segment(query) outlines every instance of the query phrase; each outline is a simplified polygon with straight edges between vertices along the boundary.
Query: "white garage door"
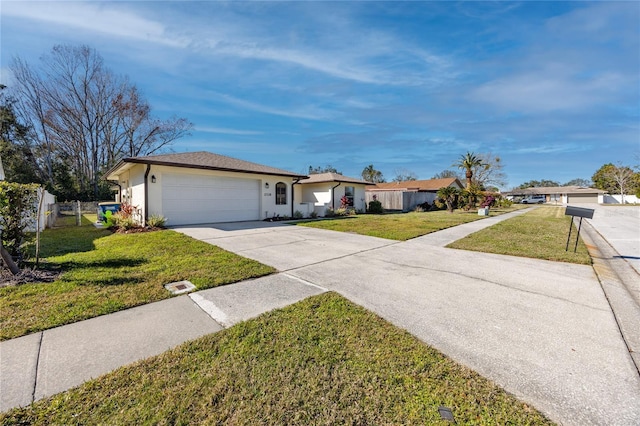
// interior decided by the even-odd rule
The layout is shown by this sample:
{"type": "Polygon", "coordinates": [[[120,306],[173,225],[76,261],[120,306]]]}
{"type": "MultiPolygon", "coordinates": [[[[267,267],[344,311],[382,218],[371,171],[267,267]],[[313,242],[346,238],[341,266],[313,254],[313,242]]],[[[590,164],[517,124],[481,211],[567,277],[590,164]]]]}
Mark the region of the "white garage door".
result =
{"type": "Polygon", "coordinates": [[[169,225],[180,225],[254,220],[260,220],[260,180],[183,174],[163,174],[162,179],[162,202],[163,216],[167,218],[169,225]]]}
{"type": "Polygon", "coordinates": [[[584,203],[597,204],[598,202],[598,195],[596,194],[568,194],[568,203],[579,204],[584,203]]]}

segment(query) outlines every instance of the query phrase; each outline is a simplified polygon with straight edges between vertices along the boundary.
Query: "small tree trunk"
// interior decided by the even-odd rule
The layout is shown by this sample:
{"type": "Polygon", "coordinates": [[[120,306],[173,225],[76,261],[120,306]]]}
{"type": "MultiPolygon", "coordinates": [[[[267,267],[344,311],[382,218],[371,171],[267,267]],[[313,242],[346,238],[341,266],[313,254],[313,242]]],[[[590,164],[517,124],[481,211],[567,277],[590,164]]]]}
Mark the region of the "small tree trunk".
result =
{"type": "Polygon", "coordinates": [[[20,270],[16,264],[11,256],[2,244],[1,239],[0,242],[0,254],[4,262],[8,267],[10,271],[13,275],[16,275],[20,273],[20,270]]]}

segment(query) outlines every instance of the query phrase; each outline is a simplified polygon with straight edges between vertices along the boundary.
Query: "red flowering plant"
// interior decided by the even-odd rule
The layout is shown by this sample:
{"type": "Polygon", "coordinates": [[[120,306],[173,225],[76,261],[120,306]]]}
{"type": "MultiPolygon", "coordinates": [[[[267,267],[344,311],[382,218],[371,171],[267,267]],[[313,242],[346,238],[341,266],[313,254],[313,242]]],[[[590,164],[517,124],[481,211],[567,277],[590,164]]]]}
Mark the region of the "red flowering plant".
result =
{"type": "Polygon", "coordinates": [[[488,196],[486,196],[481,204],[480,208],[487,208],[491,207],[495,200],[495,197],[494,197],[490,195],[488,196]]]}

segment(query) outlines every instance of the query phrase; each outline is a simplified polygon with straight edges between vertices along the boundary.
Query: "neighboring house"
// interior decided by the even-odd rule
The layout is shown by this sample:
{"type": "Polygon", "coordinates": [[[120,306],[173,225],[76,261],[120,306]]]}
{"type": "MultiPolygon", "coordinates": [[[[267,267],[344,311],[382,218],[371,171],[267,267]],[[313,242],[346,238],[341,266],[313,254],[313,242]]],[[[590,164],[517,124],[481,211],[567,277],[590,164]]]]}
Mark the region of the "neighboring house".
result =
{"type": "Polygon", "coordinates": [[[322,173],[318,174],[311,174],[308,179],[301,180],[298,185],[295,185],[295,199],[300,200],[305,205],[299,210],[305,217],[314,212],[319,216],[324,216],[326,209],[337,209],[341,207],[341,200],[343,196],[347,196],[348,206],[360,211],[366,211],[365,198],[365,188],[375,184],[360,179],[348,177],[335,173],[322,173]]]}
{"type": "Polygon", "coordinates": [[[166,217],[168,226],[258,220],[278,216],[292,216],[294,211],[293,186],[306,176],[284,170],[208,152],[189,152],[183,153],[124,158],[105,174],[106,179],[117,183],[120,189],[118,201],[129,203],[138,208],[141,222],[145,222],[152,214],[166,217]]]}
{"type": "Polygon", "coordinates": [[[516,189],[502,194],[508,196],[516,200],[532,195],[545,195],[547,203],[562,204],[580,204],[591,203],[589,204],[603,203],[605,191],[593,188],[589,188],[577,186],[565,186],[561,187],[534,187],[522,189],[516,189]]]}
{"type": "Polygon", "coordinates": [[[458,189],[463,189],[463,184],[456,178],[445,178],[441,179],[434,179],[384,183],[380,183],[366,189],[366,202],[368,203],[373,200],[375,195],[377,200],[381,202],[384,210],[395,210],[410,211],[415,209],[417,205],[426,202],[432,205],[437,197],[436,193],[440,188],[452,186],[458,189]]]}

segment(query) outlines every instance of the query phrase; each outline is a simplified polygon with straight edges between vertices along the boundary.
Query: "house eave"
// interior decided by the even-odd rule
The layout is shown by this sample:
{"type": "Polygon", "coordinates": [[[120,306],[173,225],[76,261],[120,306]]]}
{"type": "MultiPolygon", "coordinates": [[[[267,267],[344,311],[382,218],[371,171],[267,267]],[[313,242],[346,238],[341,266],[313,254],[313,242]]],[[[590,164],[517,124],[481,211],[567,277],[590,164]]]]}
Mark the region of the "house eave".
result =
{"type": "Polygon", "coordinates": [[[291,174],[272,172],[265,172],[221,167],[202,165],[187,164],[181,163],[162,161],[158,161],[136,158],[127,158],[122,160],[109,170],[105,175],[105,179],[109,180],[113,180],[113,176],[117,176],[116,171],[119,174],[131,167],[123,167],[129,164],[142,164],[191,169],[202,170],[223,171],[228,172],[254,174],[265,176],[272,176],[289,177],[295,179],[304,179],[309,176],[291,173],[291,174]]]}

